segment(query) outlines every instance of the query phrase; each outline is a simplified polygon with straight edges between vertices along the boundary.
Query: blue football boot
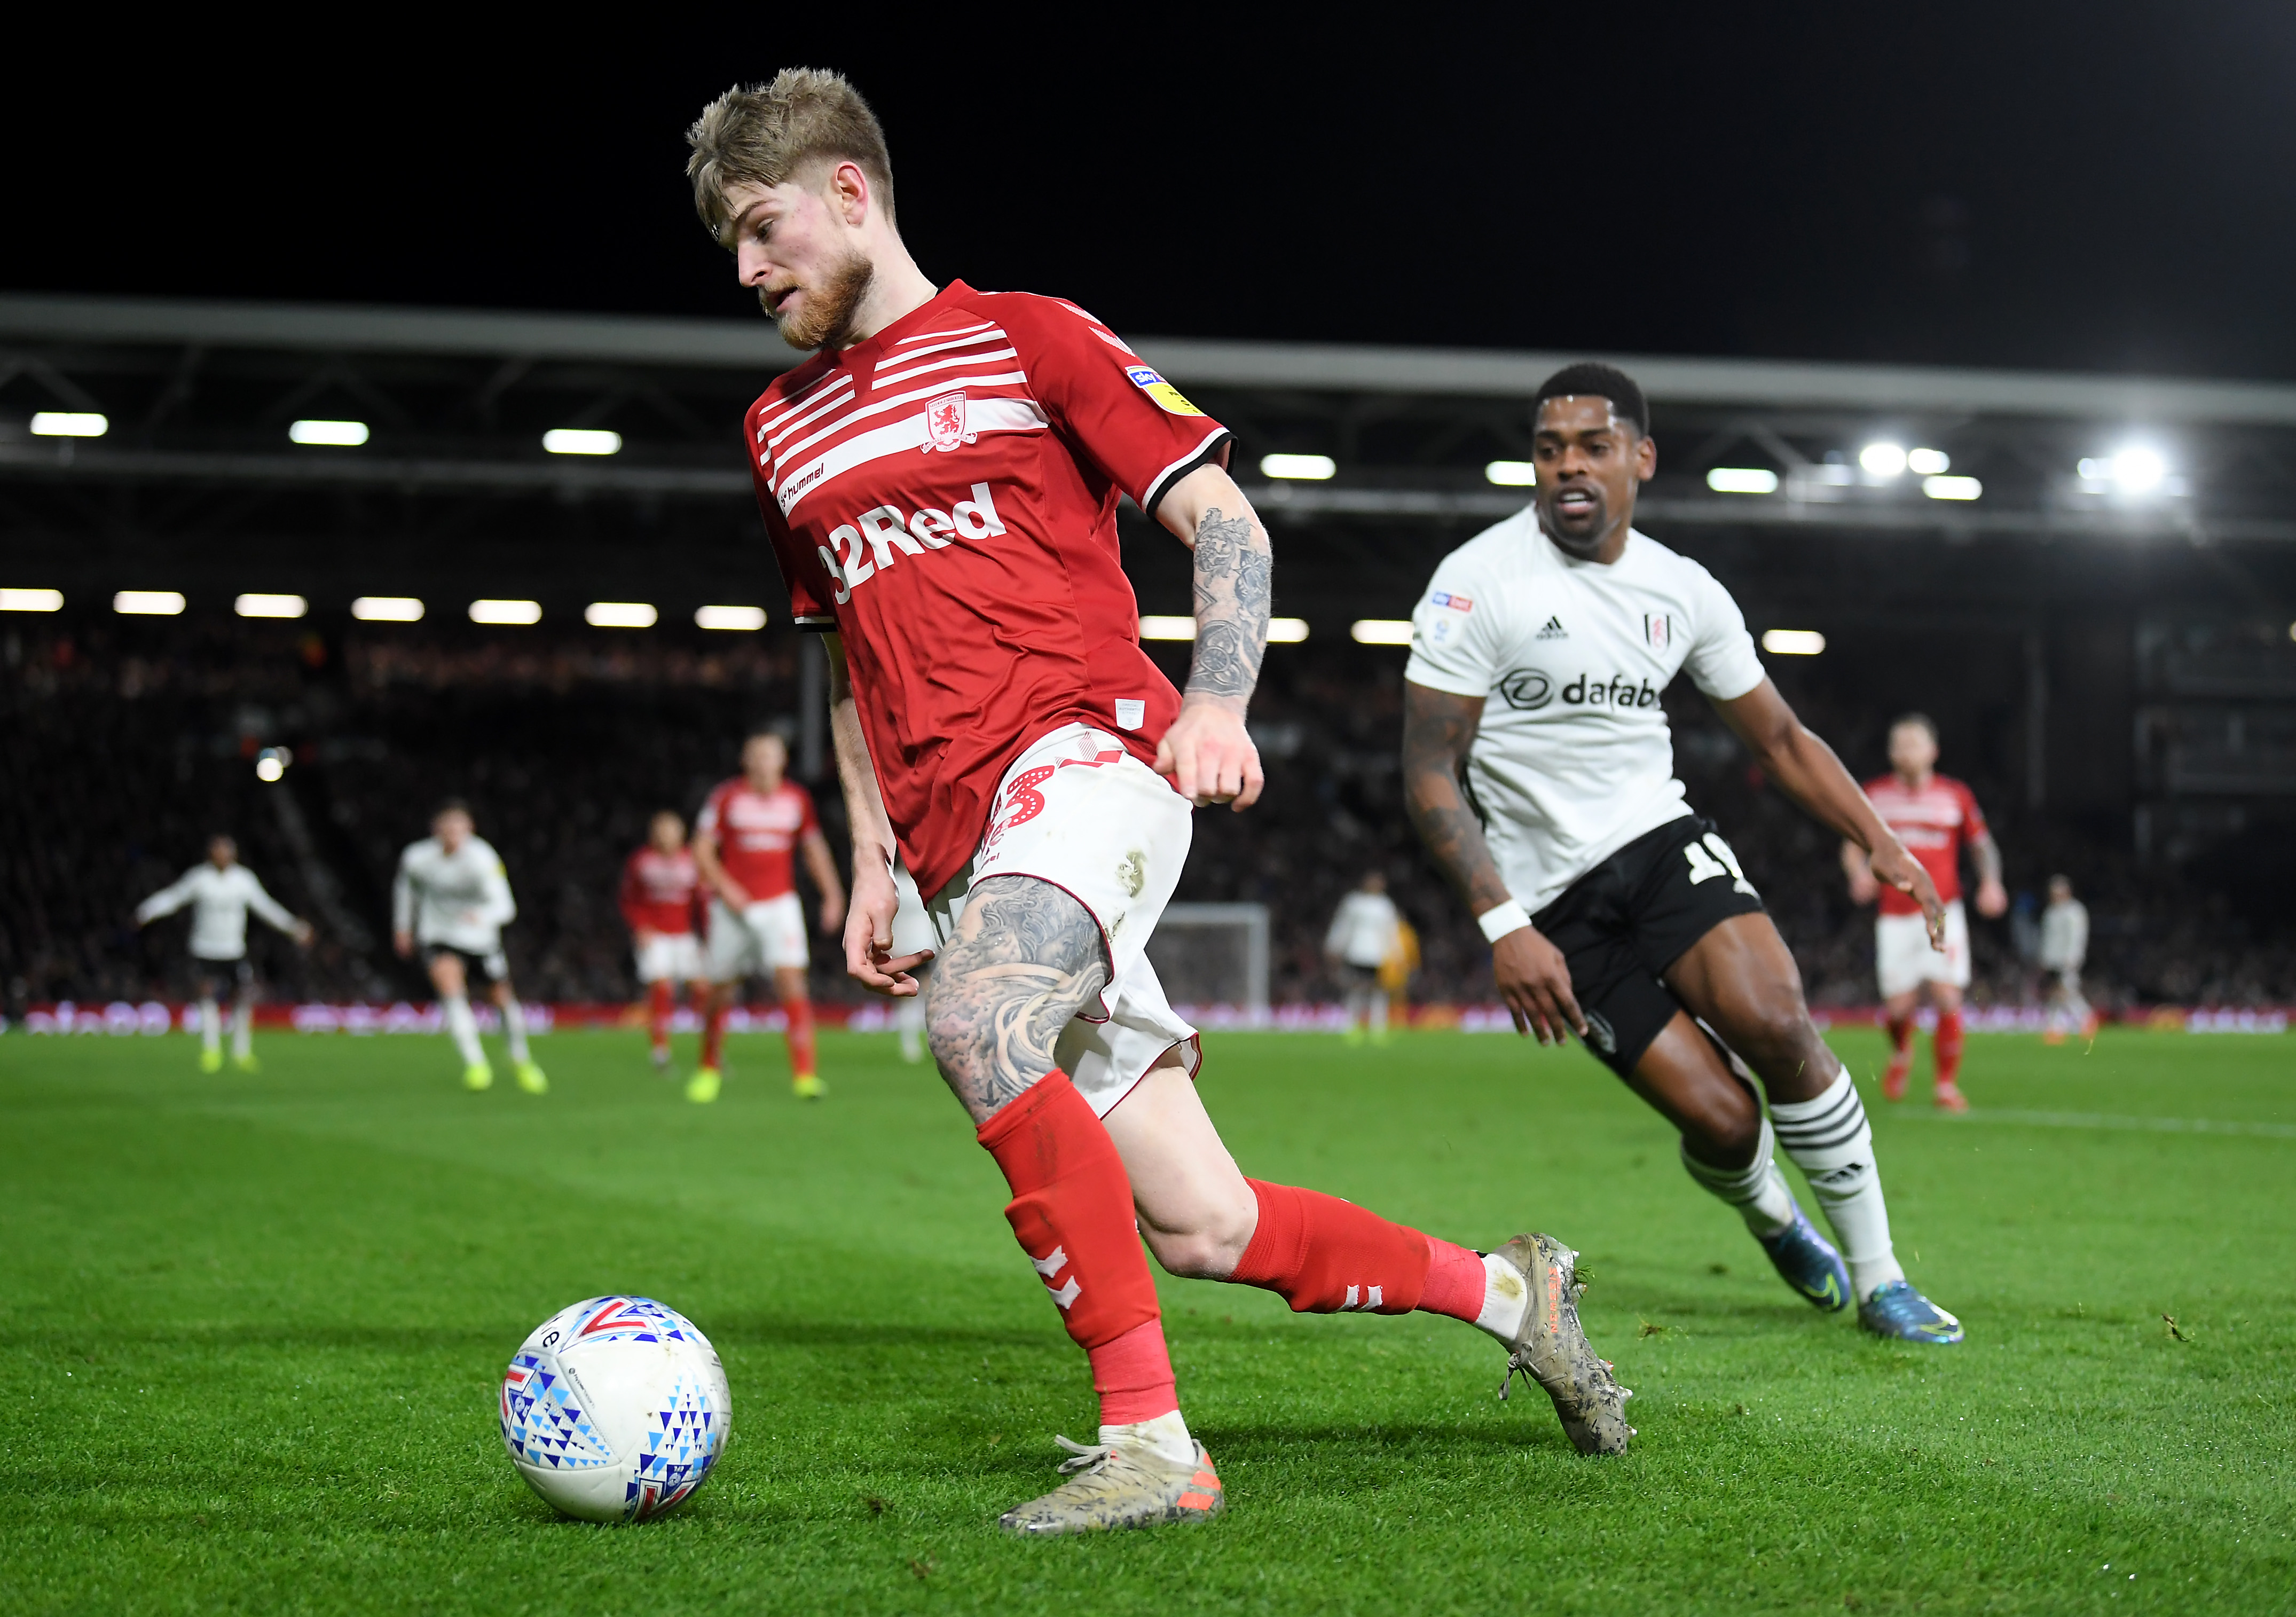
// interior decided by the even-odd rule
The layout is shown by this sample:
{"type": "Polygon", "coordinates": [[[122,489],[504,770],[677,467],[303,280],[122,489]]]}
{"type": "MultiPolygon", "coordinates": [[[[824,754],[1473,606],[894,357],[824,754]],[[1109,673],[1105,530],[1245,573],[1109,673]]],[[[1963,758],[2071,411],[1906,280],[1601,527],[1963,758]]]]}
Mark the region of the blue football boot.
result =
{"type": "Polygon", "coordinates": [[[1781,1276],[1793,1290],[1819,1309],[1832,1313],[1847,1308],[1852,1295],[1850,1277],[1841,1256],[1808,1219],[1797,1202],[1792,1204],[1792,1221],[1772,1235],[1757,1238],[1781,1276]]]}
{"type": "Polygon", "coordinates": [[[1921,1295],[1904,1279],[1884,1284],[1859,1305],[1859,1326],[1885,1338],[1943,1345],[1962,1342],[1965,1333],[1960,1321],[1921,1295]]]}

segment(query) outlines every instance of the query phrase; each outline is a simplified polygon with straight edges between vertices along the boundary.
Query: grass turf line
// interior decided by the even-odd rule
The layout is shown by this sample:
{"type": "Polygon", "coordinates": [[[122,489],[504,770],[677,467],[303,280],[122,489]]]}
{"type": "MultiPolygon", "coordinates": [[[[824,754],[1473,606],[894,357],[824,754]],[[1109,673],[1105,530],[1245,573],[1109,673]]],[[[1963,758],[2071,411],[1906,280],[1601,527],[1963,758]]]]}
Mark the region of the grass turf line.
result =
{"type": "Polygon", "coordinates": [[[12,1612],[722,1610],[735,1611],[1243,1611],[2285,1610],[2296,1581],[2290,1375],[2296,1361],[2296,1207],[2286,1139],[1988,1123],[1986,1108],[2285,1125],[2296,1120],[2284,1041],[2109,1033],[2089,1052],[2009,1036],[1973,1039],[1966,1079],[1980,1115],[1956,1123],[1899,1115],[1870,1094],[1880,1041],[1852,1032],[1836,1041],[1869,1090],[1902,1257],[1972,1334],[1956,1350],[1878,1343],[1788,1295],[1736,1220],[1683,1176],[1663,1127],[1581,1052],[1543,1053],[1503,1036],[1412,1035],[1379,1052],[1308,1035],[1210,1038],[1205,1096],[1248,1172],[1312,1185],[1475,1245],[1542,1227],[1580,1246],[1599,1278],[1584,1307],[1590,1334],[1636,1391],[1636,1450],[1621,1464],[1579,1460],[1538,1398],[1496,1401],[1500,1350],[1454,1321],[1301,1317],[1249,1288],[1163,1281],[1183,1397],[1232,1491],[1229,1514],[1208,1527],[1039,1544],[1003,1540],[993,1517],[1054,1482],[1053,1432],[1089,1435],[1089,1382],[997,1213],[1006,1192],[936,1079],[896,1061],[891,1037],[824,1037],[828,1102],[793,1102],[775,1038],[734,1039],[726,1100],[696,1109],[647,1070],[637,1037],[586,1033],[538,1041],[553,1095],[462,1094],[443,1040],[277,1037],[259,1040],[263,1074],[200,1076],[189,1038],[0,1038],[7,1194],[0,1200],[0,1387],[9,1420],[0,1547],[12,1612]],[[664,1522],[617,1531],[559,1522],[515,1479],[494,1426],[495,1378],[528,1329],[569,1301],[612,1289],[655,1294],[692,1313],[723,1351],[734,1395],[736,1442],[697,1500],[664,1522]]]}

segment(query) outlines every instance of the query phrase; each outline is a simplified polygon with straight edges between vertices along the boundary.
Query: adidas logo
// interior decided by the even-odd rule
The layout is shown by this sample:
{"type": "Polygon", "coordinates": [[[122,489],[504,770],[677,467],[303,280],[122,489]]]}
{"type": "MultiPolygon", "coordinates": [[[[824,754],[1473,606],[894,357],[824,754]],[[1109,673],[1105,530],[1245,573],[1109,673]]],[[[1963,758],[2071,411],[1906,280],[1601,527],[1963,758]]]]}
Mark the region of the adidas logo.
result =
{"type": "Polygon", "coordinates": [[[1550,640],[1568,638],[1568,633],[1562,624],[1558,616],[1551,616],[1535,637],[1540,640],[1550,640]]]}

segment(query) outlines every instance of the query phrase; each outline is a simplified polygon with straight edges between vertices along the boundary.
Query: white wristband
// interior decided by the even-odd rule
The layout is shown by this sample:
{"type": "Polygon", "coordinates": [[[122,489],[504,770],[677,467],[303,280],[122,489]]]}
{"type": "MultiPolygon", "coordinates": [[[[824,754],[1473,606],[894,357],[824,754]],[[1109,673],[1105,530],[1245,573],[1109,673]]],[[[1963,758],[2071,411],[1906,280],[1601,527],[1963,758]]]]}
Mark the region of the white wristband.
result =
{"type": "Polygon", "coordinates": [[[1478,923],[1488,941],[1496,944],[1502,937],[1531,925],[1530,916],[1517,901],[1509,899],[1477,915],[1478,923]]]}

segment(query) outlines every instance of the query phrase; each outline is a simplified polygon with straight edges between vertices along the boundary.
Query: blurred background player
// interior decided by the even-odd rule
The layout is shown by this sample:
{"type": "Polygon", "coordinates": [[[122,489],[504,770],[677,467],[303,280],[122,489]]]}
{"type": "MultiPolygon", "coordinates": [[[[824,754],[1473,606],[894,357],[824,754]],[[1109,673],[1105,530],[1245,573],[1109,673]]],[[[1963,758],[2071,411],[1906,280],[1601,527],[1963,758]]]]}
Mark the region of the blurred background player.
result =
{"type": "Polygon", "coordinates": [[[2048,886],[2049,901],[2041,917],[2038,962],[2054,979],[2047,991],[2048,1020],[2044,1036],[2046,1043],[2062,1043],[2069,1031],[2079,1030],[2084,1038],[2094,1038],[2099,1020],[2082,995],[2079,980],[2089,934],[2089,918],[2086,907],[2076,899],[2068,875],[2052,875],[2048,886]]]}
{"type": "Polygon", "coordinates": [[[701,876],[695,858],[686,844],[686,827],[678,814],[664,809],[652,817],[647,844],[631,854],[625,866],[619,896],[619,908],[632,932],[637,979],[648,994],[652,1058],[658,1070],[670,1065],[669,1031],[677,984],[688,984],[696,1001],[706,998],[707,980],[694,929],[694,914],[700,893],[701,876]]]}
{"type": "Polygon", "coordinates": [[[697,820],[692,849],[701,879],[711,891],[706,965],[710,984],[701,1064],[687,1084],[688,1099],[703,1104],[717,1099],[722,1084],[722,1049],[726,1016],[746,977],[769,973],[785,1013],[793,1092],[802,1098],[819,1098],[824,1090],[816,1071],[815,1032],[807,981],[809,956],[805,914],[794,883],[794,852],[801,850],[808,874],[820,894],[819,924],[829,934],[844,923],[844,891],[809,792],[786,777],[787,745],[777,733],[751,734],[742,749],[742,774],[713,790],[697,820]]]}
{"type": "Polygon", "coordinates": [[[1365,1037],[1365,1023],[1373,1042],[1385,1044],[1388,1035],[1389,996],[1382,976],[1383,967],[1400,954],[1399,914],[1388,892],[1385,874],[1375,871],[1366,874],[1356,890],[1348,894],[1336,910],[1324,940],[1324,953],[1346,986],[1347,1042],[1361,1043],[1365,1037]]]}
{"type": "Polygon", "coordinates": [[[547,1079],[530,1055],[523,1012],[512,988],[500,929],[516,916],[516,908],[503,862],[490,844],[476,835],[470,810],[459,800],[448,800],[434,814],[430,836],[408,846],[401,854],[393,887],[394,946],[401,958],[412,957],[418,949],[441,1003],[447,1029],[464,1063],[463,1082],[473,1092],[488,1088],[494,1079],[467,997],[468,970],[475,966],[489,980],[491,998],[501,1013],[516,1080],[528,1094],[545,1094],[547,1079]]]}
{"type": "Polygon", "coordinates": [[[234,990],[233,1061],[243,1071],[254,1071],[258,1064],[251,1050],[251,1015],[256,978],[246,951],[246,922],[250,910],[275,929],[307,946],[314,932],[309,924],[291,915],[270,897],[253,873],[237,863],[235,841],[219,833],[209,840],[207,860],[193,867],[174,883],[146,899],[135,911],[139,927],[191,905],[193,914],[188,949],[193,958],[202,1044],[201,1071],[214,1072],[222,1065],[217,996],[219,985],[229,979],[234,990]]]}
{"type": "Polygon", "coordinates": [[[1874,879],[1866,850],[1845,840],[1841,858],[1855,903],[1880,902],[1875,930],[1878,981],[1893,1052],[1882,1085],[1884,1099],[1898,1102],[1906,1094],[1917,1005],[1925,989],[1937,1015],[1932,1040],[1936,1104],[1949,1112],[1967,1111],[1957,1080],[1964,1047],[1962,1001],[1972,974],[1968,925],[1961,898],[1958,854],[1965,844],[1980,875],[1975,906],[1984,917],[1999,917],[2007,908],[1999,854],[1973,795],[1963,782],[1934,773],[1939,748],[1936,726],[1926,715],[1910,712],[1891,724],[1887,749],[1893,773],[1866,784],[1866,793],[1890,829],[1926,870],[1946,907],[1943,948],[1933,948],[1920,907],[1911,895],[1874,879]]]}

